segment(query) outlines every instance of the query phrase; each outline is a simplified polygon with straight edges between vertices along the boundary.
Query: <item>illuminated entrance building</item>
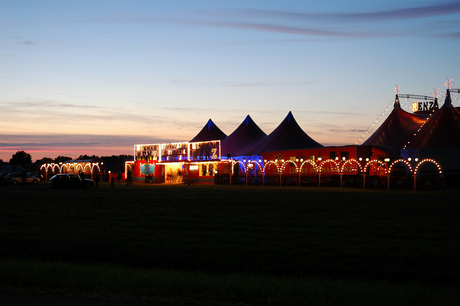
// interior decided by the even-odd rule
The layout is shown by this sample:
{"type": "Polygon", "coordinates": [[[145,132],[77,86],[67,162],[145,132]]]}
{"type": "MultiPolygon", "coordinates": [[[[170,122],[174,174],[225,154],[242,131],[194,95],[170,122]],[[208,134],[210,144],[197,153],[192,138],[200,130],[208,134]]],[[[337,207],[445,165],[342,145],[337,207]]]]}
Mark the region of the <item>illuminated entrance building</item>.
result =
{"type": "Polygon", "coordinates": [[[126,175],[132,175],[133,181],[145,181],[147,176],[151,182],[160,183],[180,183],[192,181],[199,184],[213,184],[215,171],[217,170],[219,161],[221,160],[221,143],[219,139],[212,141],[188,142],[153,144],[142,144],[134,146],[134,161],[126,163],[126,175]]]}
{"type": "Polygon", "coordinates": [[[188,142],[167,143],[157,144],[142,144],[134,146],[134,162],[126,162],[126,176],[131,175],[134,181],[147,181],[155,183],[184,183],[205,184],[214,184],[214,177],[221,159],[221,140],[227,137],[210,119],[198,134],[193,139],[188,142]]]}

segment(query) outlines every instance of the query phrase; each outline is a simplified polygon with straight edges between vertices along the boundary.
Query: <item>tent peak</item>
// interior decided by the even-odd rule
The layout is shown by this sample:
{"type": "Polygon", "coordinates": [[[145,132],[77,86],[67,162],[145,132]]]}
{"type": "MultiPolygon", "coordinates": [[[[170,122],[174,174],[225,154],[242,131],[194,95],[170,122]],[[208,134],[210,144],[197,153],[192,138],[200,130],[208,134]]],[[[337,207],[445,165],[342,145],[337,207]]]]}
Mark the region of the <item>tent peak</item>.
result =
{"type": "Polygon", "coordinates": [[[394,108],[398,108],[400,109],[401,107],[398,94],[396,94],[396,96],[394,104],[394,108]]]}
{"type": "Polygon", "coordinates": [[[210,119],[209,119],[206,125],[207,125],[208,130],[209,130],[213,127],[211,126],[215,126],[214,122],[210,119]]]}
{"type": "Polygon", "coordinates": [[[202,129],[190,142],[204,141],[217,140],[222,140],[228,136],[220,130],[214,123],[210,118],[208,121],[202,129]]]}
{"type": "Polygon", "coordinates": [[[452,103],[450,94],[450,90],[448,89],[447,88],[445,100],[444,103],[444,105],[448,105],[452,103]]]}
{"type": "Polygon", "coordinates": [[[253,122],[252,117],[251,119],[250,115],[247,115],[244,121],[246,124],[246,126],[249,126],[250,123],[253,122]]]}

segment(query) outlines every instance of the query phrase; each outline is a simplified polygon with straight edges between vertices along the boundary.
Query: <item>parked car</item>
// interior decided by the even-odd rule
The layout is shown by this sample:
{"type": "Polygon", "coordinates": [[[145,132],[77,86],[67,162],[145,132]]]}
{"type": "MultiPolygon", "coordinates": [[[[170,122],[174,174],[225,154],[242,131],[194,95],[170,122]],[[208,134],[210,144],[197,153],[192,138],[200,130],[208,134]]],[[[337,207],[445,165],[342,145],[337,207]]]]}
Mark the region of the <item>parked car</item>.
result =
{"type": "Polygon", "coordinates": [[[1,173],[0,176],[0,183],[2,183],[4,178],[8,173],[1,173]]]}
{"type": "Polygon", "coordinates": [[[6,184],[11,184],[16,185],[22,183],[23,183],[25,177],[25,182],[35,184],[39,182],[41,178],[32,175],[28,172],[25,176],[23,173],[8,173],[3,179],[3,183],[6,184]]]}
{"type": "Polygon", "coordinates": [[[65,173],[61,173],[63,174],[57,174],[50,178],[49,182],[52,188],[82,188],[87,187],[85,188],[93,187],[95,184],[93,180],[89,179],[83,179],[77,174],[65,173]]]}

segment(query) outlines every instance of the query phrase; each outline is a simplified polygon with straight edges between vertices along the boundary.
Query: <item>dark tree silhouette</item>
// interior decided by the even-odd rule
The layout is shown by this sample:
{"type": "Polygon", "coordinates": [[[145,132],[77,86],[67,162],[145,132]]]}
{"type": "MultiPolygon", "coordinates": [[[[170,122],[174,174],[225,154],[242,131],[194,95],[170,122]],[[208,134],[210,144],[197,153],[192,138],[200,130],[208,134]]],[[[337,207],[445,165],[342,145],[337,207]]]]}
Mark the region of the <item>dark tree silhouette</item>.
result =
{"type": "Polygon", "coordinates": [[[86,155],[81,155],[76,159],[79,160],[86,160],[99,159],[99,157],[94,155],[90,156],[89,156],[85,154],[86,155]]]}
{"type": "Polygon", "coordinates": [[[53,159],[48,157],[44,157],[41,159],[36,160],[35,164],[38,165],[46,164],[48,163],[52,163],[53,161],[53,159]]]}
{"type": "Polygon", "coordinates": [[[131,161],[133,160],[133,156],[131,155],[114,155],[110,156],[103,156],[100,158],[104,163],[105,164],[124,164],[126,160],[127,161],[131,161]]]}
{"type": "Polygon", "coordinates": [[[58,156],[58,157],[54,159],[55,164],[56,163],[63,162],[70,160],[72,160],[72,157],[62,156],[58,156]]]}
{"type": "Polygon", "coordinates": [[[21,166],[25,168],[28,165],[32,163],[32,158],[30,154],[29,154],[24,151],[19,151],[12,155],[12,157],[9,162],[12,165],[17,165],[21,166]]]}

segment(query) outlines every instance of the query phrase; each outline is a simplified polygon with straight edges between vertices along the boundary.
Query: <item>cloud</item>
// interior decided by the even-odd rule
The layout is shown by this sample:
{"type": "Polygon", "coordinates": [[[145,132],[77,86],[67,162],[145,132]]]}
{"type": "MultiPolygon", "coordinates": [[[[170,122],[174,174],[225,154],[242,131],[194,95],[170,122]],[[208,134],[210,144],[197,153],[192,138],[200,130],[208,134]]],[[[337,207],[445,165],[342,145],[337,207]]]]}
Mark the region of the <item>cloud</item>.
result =
{"type": "MultiPolygon", "coordinates": [[[[136,143],[145,143],[145,136],[131,135],[99,135],[77,134],[59,134],[30,135],[0,135],[3,142],[0,143],[0,148],[19,147],[26,149],[46,148],[85,147],[93,148],[94,147],[115,147],[124,146],[131,148],[136,143]]],[[[154,137],[154,142],[165,142],[165,139],[158,137],[154,137]]]]}
{"type": "Polygon", "coordinates": [[[335,21],[339,20],[354,21],[380,21],[385,20],[389,21],[397,19],[406,19],[423,18],[455,14],[460,13],[460,1],[451,1],[453,2],[441,3],[437,3],[433,5],[411,7],[407,8],[369,12],[357,13],[334,13],[330,12],[326,13],[307,13],[297,12],[277,11],[250,9],[240,10],[236,10],[232,13],[239,16],[248,17],[286,19],[309,20],[313,19],[335,21]]]}
{"type": "Polygon", "coordinates": [[[27,101],[15,102],[4,102],[0,101],[0,109],[2,110],[3,122],[16,122],[18,117],[25,119],[29,122],[43,122],[43,115],[46,114],[47,122],[66,123],[91,122],[105,121],[106,123],[119,121],[130,122],[151,122],[154,120],[158,122],[166,119],[166,117],[158,116],[154,116],[146,114],[131,114],[130,109],[83,104],[63,103],[59,101],[55,101],[44,99],[28,98],[27,101]],[[70,118],[71,120],[63,120],[63,118],[70,118]]]}
{"type": "Polygon", "coordinates": [[[359,37],[370,36],[370,34],[363,32],[356,32],[334,31],[303,27],[271,24],[245,23],[227,22],[229,23],[215,22],[194,22],[194,24],[207,25],[215,26],[236,28],[243,29],[264,31],[271,32],[275,32],[289,34],[323,37],[359,37]]]}
{"type": "MultiPolygon", "coordinates": [[[[437,3],[430,5],[367,12],[335,13],[331,10],[327,12],[296,12],[272,10],[246,9],[195,11],[196,16],[201,16],[197,22],[190,21],[185,23],[198,25],[235,28],[271,32],[326,38],[360,38],[405,35],[411,31],[408,27],[395,29],[390,21],[418,19],[449,15],[454,15],[460,13],[460,1],[452,1],[445,3],[437,3]],[[375,23],[380,22],[378,28],[369,27],[369,23],[375,23]],[[362,25],[356,30],[353,24],[362,25]],[[388,22],[387,27],[383,26],[381,22],[388,22]],[[202,21],[206,18],[210,21],[202,21]]],[[[432,30],[428,25],[426,31],[432,30]]]]}
{"type": "Polygon", "coordinates": [[[284,86],[290,86],[309,85],[314,84],[314,82],[290,82],[270,81],[272,82],[264,81],[259,81],[257,82],[225,82],[221,83],[222,86],[229,87],[263,87],[284,86]]]}
{"type": "Polygon", "coordinates": [[[35,46],[36,44],[32,41],[23,41],[21,42],[17,42],[20,44],[28,45],[35,46]]]}
{"type": "MultiPolygon", "coordinates": [[[[368,114],[361,112],[355,112],[337,111],[328,111],[314,110],[314,113],[317,114],[336,115],[344,115],[349,117],[354,116],[368,116],[368,114]]],[[[301,110],[297,111],[294,112],[298,113],[309,113],[309,115],[312,111],[310,110],[306,111],[301,110]]]]}

